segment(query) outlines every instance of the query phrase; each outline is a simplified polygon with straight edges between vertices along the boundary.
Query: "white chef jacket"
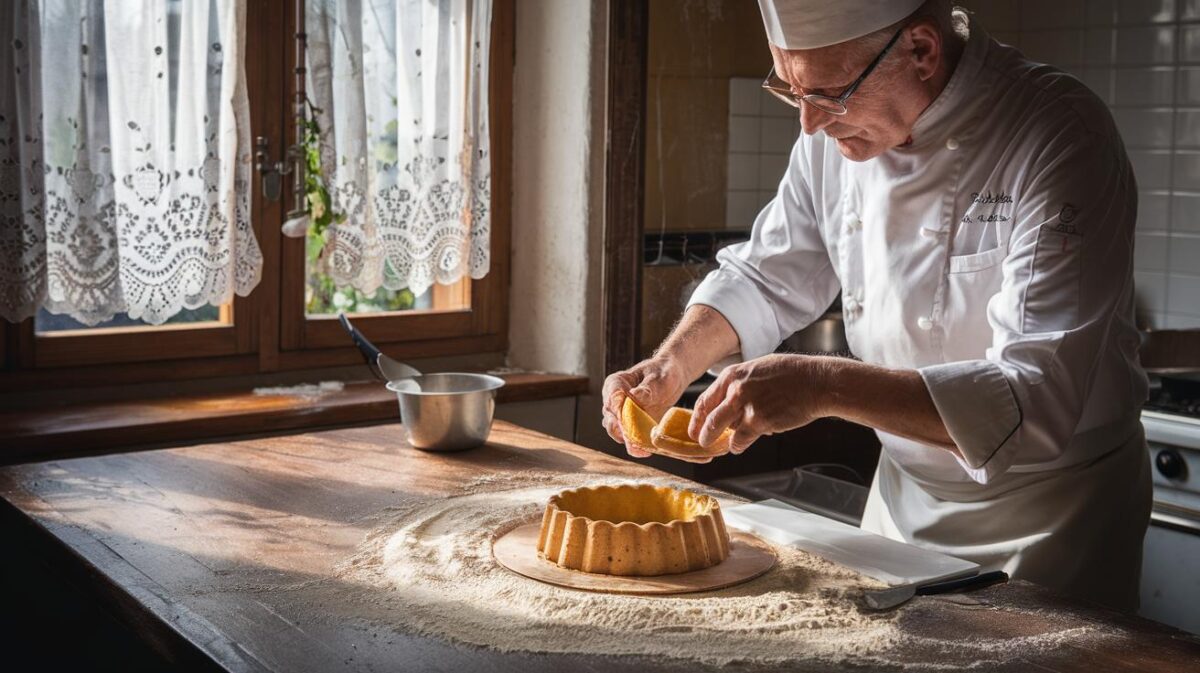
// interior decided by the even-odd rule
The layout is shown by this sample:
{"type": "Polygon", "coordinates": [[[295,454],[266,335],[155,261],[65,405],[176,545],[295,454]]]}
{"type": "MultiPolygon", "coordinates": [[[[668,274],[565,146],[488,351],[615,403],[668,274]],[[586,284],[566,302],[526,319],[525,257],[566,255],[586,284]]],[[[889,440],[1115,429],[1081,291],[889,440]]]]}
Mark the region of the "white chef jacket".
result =
{"type": "Polygon", "coordinates": [[[1088,591],[1088,597],[1124,607],[1136,605],[1141,543],[1150,511],[1149,475],[1139,413],[1148,385],[1138,362],[1132,272],[1137,186],[1121,140],[1105,105],[1077,80],[991,39],[973,20],[964,53],[945,89],[921,115],[912,130],[912,141],[865,162],[848,161],[824,133],[799,138],[775,198],[755,219],[751,240],[719,252],[720,268],[709,274],[690,300],[722,312],[739,336],[743,360],[771,353],[784,338],[817,319],[841,289],[848,341],[855,355],[869,363],[918,370],[961,456],[881,431],[883,450],[863,526],[882,534],[979,561],[1069,591],[1083,592],[1083,578],[1111,583],[1110,596],[1088,591]],[[1100,564],[1087,570],[1054,557],[1060,552],[1100,564]]]}

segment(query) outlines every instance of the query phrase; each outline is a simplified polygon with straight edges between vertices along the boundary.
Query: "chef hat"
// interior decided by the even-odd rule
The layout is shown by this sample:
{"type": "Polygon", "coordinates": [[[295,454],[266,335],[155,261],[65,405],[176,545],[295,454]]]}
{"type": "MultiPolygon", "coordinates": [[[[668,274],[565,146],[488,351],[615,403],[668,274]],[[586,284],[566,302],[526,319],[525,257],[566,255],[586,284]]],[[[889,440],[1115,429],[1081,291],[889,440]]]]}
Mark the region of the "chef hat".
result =
{"type": "Polygon", "coordinates": [[[813,49],[843,42],[872,33],[904,19],[922,5],[923,0],[759,0],[768,39],[775,46],[786,49],[813,49]]]}

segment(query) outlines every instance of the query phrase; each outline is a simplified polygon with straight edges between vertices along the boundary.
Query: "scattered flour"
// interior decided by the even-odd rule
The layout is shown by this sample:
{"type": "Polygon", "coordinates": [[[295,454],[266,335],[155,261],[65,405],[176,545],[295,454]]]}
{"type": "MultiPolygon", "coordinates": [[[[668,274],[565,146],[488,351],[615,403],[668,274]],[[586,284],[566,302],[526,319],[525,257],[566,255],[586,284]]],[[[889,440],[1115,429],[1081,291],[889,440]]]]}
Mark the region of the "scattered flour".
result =
{"type": "MultiPolygon", "coordinates": [[[[893,669],[954,670],[993,666],[1024,654],[1044,653],[1095,634],[1076,622],[1024,638],[1013,634],[911,633],[901,626],[911,614],[937,610],[935,603],[878,614],[858,609],[862,589],[881,586],[872,580],[798,550],[777,546],[778,566],[758,579],[719,591],[672,596],[644,597],[590,593],[544,584],[497,566],[490,553],[493,539],[514,527],[538,520],[545,500],[555,492],[580,485],[625,481],[577,476],[549,479],[529,475],[516,479],[488,475],[466,485],[462,497],[411,500],[389,509],[379,527],[366,538],[358,553],[338,567],[338,578],[384,589],[373,600],[387,603],[388,628],[504,651],[648,656],[718,666],[736,663],[746,667],[806,664],[819,670],[831,664],[877,666],[893,669]],[[937,660],[910,656],[915,652],[936,652],[937,660]]],[[[964,597],[965,608],[948,601],[941,606],[971,609],[971,598],[964,597]]],[[[650,481],[675,486],[669,478],[650,481]]]]}
{"type": "Polygon", "coordinates": [[[333,392],[341,392],[344,388],[344,383],[340,381],[323,381],[317,384],[300,384],[291,386],[253,388],[253,394],[260,396],[283,396],[316,397],[333,392]]]}

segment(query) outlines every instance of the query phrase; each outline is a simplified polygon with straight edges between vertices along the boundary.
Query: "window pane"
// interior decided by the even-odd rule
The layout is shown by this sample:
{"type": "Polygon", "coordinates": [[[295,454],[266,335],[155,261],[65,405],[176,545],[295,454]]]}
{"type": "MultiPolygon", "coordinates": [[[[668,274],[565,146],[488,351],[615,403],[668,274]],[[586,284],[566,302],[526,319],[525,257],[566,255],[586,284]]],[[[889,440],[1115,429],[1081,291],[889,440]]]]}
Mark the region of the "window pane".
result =
{"type": "Polygon", "coordinates": [[[350,314],[357,313],[372,313],[428,309],[433,308],[432,290],[428,290],[417,298],[407,289],[397,290],[379,289],[372,296],[352,288],[337,288],[328,277],[322,274],[311,274],[306,289],[306,315],[327,315],[342,312],[350,314]]]}
{"type": "MultiPolygon", "coordinates": [[[[42,307],[35,316],[35,332],[40,333],[59,332],[73,330],[89,330],[118,327],[142,327],[152,331],[156,326],[150,325],[139,319],[130,319],[126,313],[119,313],[111,319],[92,326],[87,326],[64,314],[52,314],[42,307]]],[[[221,322],[221,307],[209,305],[194,309],[184,309],[166,321],[166,325],[203,323],[208,322],[221,322]]]]}

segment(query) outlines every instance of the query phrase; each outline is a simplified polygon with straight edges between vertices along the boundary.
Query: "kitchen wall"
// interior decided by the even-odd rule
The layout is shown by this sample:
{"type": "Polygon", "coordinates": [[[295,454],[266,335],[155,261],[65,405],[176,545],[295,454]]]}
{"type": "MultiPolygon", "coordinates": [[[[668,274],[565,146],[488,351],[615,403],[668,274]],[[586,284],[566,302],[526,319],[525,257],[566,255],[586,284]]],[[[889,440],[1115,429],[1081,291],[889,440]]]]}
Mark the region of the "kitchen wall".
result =
{"type": "Polygon", "coordinates": [[[996,38],[1019,48],[1030,58],[1055,65],[1077,76],[1108,103],[1121,131],[1139,183],[1139,215],[1137,224],[1135,272],[1138,296],[1139,320],[1144,327],[1177,329],[1200,328],[1200,0],[964,0],[960,3],[975,12],[982,26],[996,38]]]}
{"type": "MultiPolygon", "coordinates": [[[[608,4],[602,0],[517,0],[514,74],[514,186],[509,366],[523,369],[588,375],[593,389],[574,404],[543,405],[524,410],[532,418],[549,414],[566,432],[565,420],[574,425],[576,442],[597,448],[613,445],[600,426],[600,387],[604,379],[601,307],[606,61],[608,4]]],[[[497,415],[521,422],[507,410],[497,415]]]]}
{"type": "Polygon", "coordinates": [[[563,373],[598,375],[601,329],[599,308],[602,243],[604,86],[607,3],[584,0],[519,0],[516,5],[516,42],[514,86],[514,184],[509,365],[520,368],[563,373]]]}
{"type": "MultiPolygon", "coordinates": [[[[757,3],[744,0],[654,0],[649,6],[646,160],[645,223],[647,232],[725,229],[726,225],[727,150],[729,145],[730,78],[752,78],[761,83],[770,68],[771,60],[757,3]]],[[[732,222],[734,227],[750,228],[752,219],[732,222]]]]}

